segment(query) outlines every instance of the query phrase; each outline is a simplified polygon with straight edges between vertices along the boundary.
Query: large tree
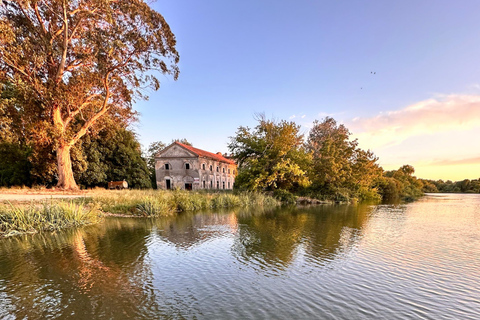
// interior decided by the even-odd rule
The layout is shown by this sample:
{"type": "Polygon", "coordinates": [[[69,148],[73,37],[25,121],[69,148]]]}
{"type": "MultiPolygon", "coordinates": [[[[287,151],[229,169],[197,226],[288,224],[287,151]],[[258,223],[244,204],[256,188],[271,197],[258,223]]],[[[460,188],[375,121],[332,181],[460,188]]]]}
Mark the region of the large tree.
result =
{"type": "Polygon", "coordinates": [[[164,18],[141,0],[38,0],[10,1],[4,0],[0,6],[0,82],[13,84],[18,92],[18,101],[24,109],[21,114],[26,120],[25,129],[40,143],[53,146],[57,162],[58,186],[67,189],[76,189],[70,153],[74,145],[85,135],[95,131],[105,117],[127,121],[135,116],[132,106],[133,98],[143,98],[141,90],[149,87],[159,89],[159,80],[153,75],[154,71],[171,75],[176,79],[179,73],[177,66],[179,60],[175,38],[164,18]]]}
{"type": "Polygon", "coordinates": [[[273,190],[278,189],[293,190],[300,186],[306,186],[310,183],[306,171],[310,162],[310,155],[306,153],[303,147],[303,135],[299,133],[300,127],[293,122],[268,120],[261,114],[258,118],[258,124],[254,130],[244,126],[239,127],[235,137],[231,137],[229,148],[239,167],[239,172],[235,182],[236,186],[252,190],[273,190]]]}
{"type": "Polygon", "coordinates": [[[327,117],[321,121],[315,120],[309,134],[306,144],[307,151],[310,151],[313,157],[313,165],[310,171],[310,176],[312,180],[312,188],[320,191],[325,194],[336,194],[342,190],[348,190],[349,193],[360,193],[360,196],[369,196],[368,194],[376,194],[375,184],[382,174],[382,170],[377,163],[378,158],[370,151],[365,151],[359,148],[357,140],[350,140],[351,132],[342,124],[338,124],[332,117],[327,117]]]}

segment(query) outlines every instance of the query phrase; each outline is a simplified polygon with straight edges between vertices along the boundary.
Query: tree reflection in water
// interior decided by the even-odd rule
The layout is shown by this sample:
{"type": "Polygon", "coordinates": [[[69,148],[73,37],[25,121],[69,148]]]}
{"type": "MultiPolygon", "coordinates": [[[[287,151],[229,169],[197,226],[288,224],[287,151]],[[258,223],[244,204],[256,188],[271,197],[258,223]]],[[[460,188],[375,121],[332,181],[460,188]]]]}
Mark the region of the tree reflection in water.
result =
{"type": "Polygon", "coordinates": [[[185,213],[177,216],[154,219],[106,219],[105,223],[80,229],[18,237],[0,240],[0,318],[42,318],[53,315],[59,318],[145,318],[180,317],[188,309],[195,313],[209,306],[191,304],[204,296],[218,291],[222,283],[228,282],[232,285],[239,285],[259,270],[264,276],[271,276],[287,270],[295,263],[308,259],[310,265],[324,265],[343,254],[348,253],[358,240],[361,231],[367,222],[370,210],[369,206],[323,206],[308,208],[282,208],[271,211],[249,211],[230,210],[223,212],[185,213]],[[184,270],[175,269],[180,260],[188,270],[196,270],[197,274],[185,274],[184,270]],[[191,291],[192,279],[196,279],[196,287],[191,291]],[[206,273],[212,278],[203,278],[206,273]]]}
{"type": "Polygon", "coordinates": [[[72,317],[77,318],[92,319],[102,315],[107,318],[115,318],[134,317],[139,314],[158,314],[158,307],[152,290],[145,290],[151,282],[148,268],[143,268],[146,262],[138,263],[145,259],[146,243],[150,230],[148,225],[130,222],[126,219],[121,222],[117,221],[107,221],[102,224],[81,229],[4,239],[0,243],[0,277],[3,281],[6,300],[0,303],[0,318],[5,318],[9,314],[14,314],[16,318],[27,318],[38,319],[53,315],[60,318],[72,317]],[[129,250],[116,250],[120,247],[129,250]]]}
{"type": "Polygon", "coordinates": [[[368,205],[348,206],[337,206],[306,207],[301,209],[295,207],[289,208],[281,208],[265,214],[240,213],[238,218],[239,230],[232,249],[235,256],[242,262],[250,265],[252,262],[261,269],[270,268],[285,270],[300,252],[304,252],[305,258],[315,260],[317,264],[325,264],[352,248],[358,239],[361,230],[367,222],[371,209],[368,205]]]}

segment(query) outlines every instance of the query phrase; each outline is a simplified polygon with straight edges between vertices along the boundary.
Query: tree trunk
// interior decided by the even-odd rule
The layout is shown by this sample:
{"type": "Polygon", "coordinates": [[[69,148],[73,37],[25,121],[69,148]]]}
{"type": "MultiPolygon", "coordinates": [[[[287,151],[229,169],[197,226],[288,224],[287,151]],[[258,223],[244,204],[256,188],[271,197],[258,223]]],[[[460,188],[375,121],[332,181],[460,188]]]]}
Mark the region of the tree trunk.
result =
{"type": "Polygon", "coordinates": [[[60,145],[57,149],[57,160],[58,180],[57,187],[67,190],[77,190],[79,189],[74,179],[71,160],[70,154],[71,146],[64,146],[60,145]]]}

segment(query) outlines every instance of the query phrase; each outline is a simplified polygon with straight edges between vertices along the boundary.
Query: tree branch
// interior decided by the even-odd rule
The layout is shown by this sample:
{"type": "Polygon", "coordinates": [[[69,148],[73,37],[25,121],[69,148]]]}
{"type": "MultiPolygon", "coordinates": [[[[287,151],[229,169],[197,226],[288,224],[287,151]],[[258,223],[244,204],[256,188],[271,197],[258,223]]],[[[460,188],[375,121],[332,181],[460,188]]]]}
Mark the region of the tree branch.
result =
{"type": "Polygon", "coordinates": [[[81,128],[70,141],[69,145],[72,146],[82,137],[86,134],[89,129],[94,125],[97,120],[105,114],[108,110],[108,101],[111,95],[108,80],[109,82],[110,72],[108,72],[105,77],[104,81],[105,91],[106,89],[106,94],[104,99],[102,108],[93,116],[87,121],[84,124],[81,128]]]}
{"type": "Polygon", "coordinates": [[[35,2],[34,6],[34,10],[38,21],[40,25],[43,32],[44,37],[45,36],[47,35],[47,31],[46,30],[45,25],[40,15],[38,8],[38,2],[35,2]]]}
{"type": "Polygon", "coordinates": [[[63,20],[65,28],[64,32],[63,51],[61,61],[58,68],[56,76],[56,83],[60,82],[62,78],[66,61],[68,46],[68,21],[67,10],[65,0],[63,0],[63,14],[64,12],[63,20]]]}
{"type": "Polygon", "coordinates": [[[65,127],[67,127],[70,122],[86,107],[91,103],[94,98],[99,96],[99,94],[93,94],[86,98],[84,102],[74,111],[71,113],[64,119],[65,123],[65,127]]]}

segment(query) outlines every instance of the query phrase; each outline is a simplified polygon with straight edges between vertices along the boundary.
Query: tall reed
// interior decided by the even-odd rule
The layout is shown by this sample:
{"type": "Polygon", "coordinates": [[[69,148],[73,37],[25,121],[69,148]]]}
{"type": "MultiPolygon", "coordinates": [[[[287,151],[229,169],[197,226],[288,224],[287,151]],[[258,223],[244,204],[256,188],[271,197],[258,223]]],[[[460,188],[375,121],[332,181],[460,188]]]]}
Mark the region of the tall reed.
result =
{"type": "Polygon", "coordinates": [[[279,206],[280,202],[274,198],[260,193],[241,193],[237,194],[220,192],[218,193],[213,193],[177,190],[172,191],[156,190],[123,190],[119,191],[101,191],[94,193],[92,200],[102,211],[117,214],[124,214],[142,216],[162,216],[171,215],[177,212],[202,210],[207,209],[241,207],[245,208],[256,207],[279,206]]]}
{"type": "Polygon", "coordinates": [[[100,218],[99,212],[95,207],[73,202],[62,201],[60,202],[46,202],[40,205],[32,203],[26,206],[18,205],[7,205],[0,206],[0,235],[6,236],[21,233],[34,233],[47,230],[52,231],[64,228],[89,224],[98,222],[100,218]]]}

